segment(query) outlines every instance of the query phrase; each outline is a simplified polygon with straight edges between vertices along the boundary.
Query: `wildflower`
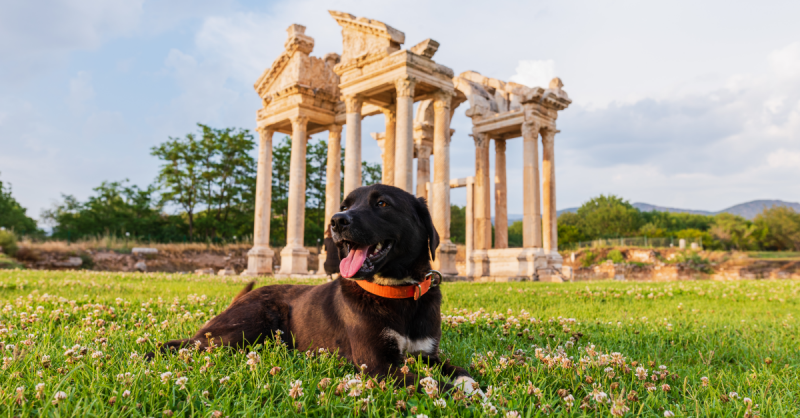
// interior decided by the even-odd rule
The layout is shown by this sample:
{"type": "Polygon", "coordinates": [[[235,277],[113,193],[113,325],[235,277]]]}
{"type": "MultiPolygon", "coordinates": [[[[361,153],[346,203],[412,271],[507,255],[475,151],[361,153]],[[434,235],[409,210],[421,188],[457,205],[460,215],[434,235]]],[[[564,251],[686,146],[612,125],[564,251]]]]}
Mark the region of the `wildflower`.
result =
{"type": "Polygon", "coordinates": [[[49,368],[51,364],[50,356],[46,355],[43,355],[41,361],[43,367],[45,368],[49,368]]]}
{"type": "Polygon", "coordinates": [[[281,371],[281,367],[277,366],[273,366],[275,367],[272,367],[269,373],[273,376],[277,375],[281,371]]]}
{"type": "Polygon", "coordinates": [[[709,378],[704,376],[705,377],[701,377],[702,386],[704,387],[708,387],[709,383],[709,378]]]}
{"type": "Polygon", "coordinates": [[[168,371],[169,372],[165,372],[160,375],[160,378],[163,384],[167,384],[171,378],[173,374],[172,373],[168,371]]]}
{"type": "Polygon", "coordinates": [[[730,399],[738,399],[739,397],[738,393],[736,392],[730,392],[728,396],[729,396],[730,399]]]}
{"type": "Polygon", "coordinates": [[[320,391],[324,391],[330,384],[331,383],[331,379],[329,378],[324,378],[317,384],[318,388],[320,391]]]}
{"type": "Polygon", "coordinates": [[[178,378],[175,383],[180,386],[181,389],[184,390],[187,388],[185,386],[188,381],[188,378],[184,376],[182,376],[178,378]]]}
{"type": "Polygon", "coordinates": [[[54,396],[53,405],[57,405],[60,401],[64,400],[67,398],[67,394],[66,393],[62,391],[59,391],[54,394],[54,396]]]}
{"type": "Polygon", "coordinates": [[[130,396],[131,394],[132,393],[128,390],[124,390],[126,391],[123,391],[122,396],[124,398],[126,398],[130,396]]]}
{"type": "Polygon", "coordinates": [[[212,417],[217,418],[221,417],[223,415],[222,411],[216,410],[212,412],[212,417]]]}
{"type": "Polygon", "coordinates": [[[249,365],[251,370],[255,370],[257,365],[261,362],[260,354],[259,356],[256,352],[251,352],[247,354],[248,362],[247,360],[247,365],[249,365]]]}
{"type": "Polygon", "coordinates": [[[400,370],[404,375],[409,373],[409,367],[406,365],[404,365],[400,370]]]}
{"type": "Polygon", "coordinates": [[[664,417],[674,417],[675,415],[674,413],[668,410],[667,409],[664,413],[664,417]]]}
{"type": "Polygon", "coordinates": [[[596,391],[598,392],[593,393],[593,397],[596,402],[599,403],[603,403],[607,401],[608,397],[606,393],[601,391],[596,391]]]}
{"type": "Polygon", "coordinates": [[[565,404],[568,409],[573,407],[572,406],[574,405],[575,399],[571,394],[564,397],[563,400],[565,404]]]}
{"type": "MultiPolygon", "coordinates": [[[[752,400],[750,398],[746,397],[744,398],[743,399],[743,403],[749,406],[750,405],[752,404],[752,400]]],[[[37,388],[38,390],[38,386],[37,384],[37,388]]]]}
{"type": "Polygon", "coordinates": [[[36,398],[38,399],[42,399],[44,395],[45,384],[43,383],[39,383],[35,386],[36,394],[36,398]]]}
{"type": "Polygon", "coordinates": [[[669,392],[671,389],[670,385],[666,384],[663,384],[661,387],[664,392],[669,392]]]}
{"type": "Polygon", "coordinates": [[[292,383],[291,382],[291,387],[289,392],[289,396],[295,399],[302,396],[303,394],[302,381],[298,380],[297,380],[292,383]]]}
{"type": "Polygon", "coordinates": [[[164,410],[163,413],[164,416],[169,417],[173,416],[173,414],[174,414],[172,410],[164,410]]]}
{"type": "Polygon", "coordinates": [[[438,385],[437,381],[430,377],[427,377],[420,380],[420,384],[422,385],[424,390],[429,397],[434,398],[438,393],[438,385]]]}
{"type": "MultiPolygon", "coordinates": [[[[423,414],[418,414],[417,413],[416,418],[430,418],[427,415],[423,414]]],[[[416,407],[413,407],[413,409],[416,409],[416,407]]]]}
{"type": "Polygon", "coordinates": [[[611,415],[620,417],[625,415],[631,409],[625,405],[625,401],[621,395],[614,401],[612,408],[610,410],[611,415]]]}
{"type": "Polygon", "coordinates": [[[230,377],[228,376],[224,376],[223,378],[219,379],[220,384],[226,384],[230,379],[230,377]]]}
{"type": "Polygon", "coordinates": [[[444,399],[440,398],[438,399],[437,399],[433,402],[434,406],[438,407],[443,409],[446,408],[446,402],[444,399]]]}
{"type": "Polygon", "coordinates": [[[645,368],[641,367],[637,367],[635,372],[638,379],[641,380],[645,380],[647,377],[647,371],[645,368]]]}
{"type": "Polygon", "coordinates": [[[396,403],[396,408],[403,411],[406,410],[407,406],[405,401],[401,400],[398,400],[396,403]]]}
{"type": "Polygon", "coordinates": [[[609,378],[613,378],[615,375],[614,369],[612,367],[608,367],[604,369],[604,371],[609,378]]]}
{"type": "Polygon", "coordinates": [[[520,418],[521,416],[519,412],[515,411],[511,410],[513,411],[510,411],[505,414],[505,418],[520,418]]]}

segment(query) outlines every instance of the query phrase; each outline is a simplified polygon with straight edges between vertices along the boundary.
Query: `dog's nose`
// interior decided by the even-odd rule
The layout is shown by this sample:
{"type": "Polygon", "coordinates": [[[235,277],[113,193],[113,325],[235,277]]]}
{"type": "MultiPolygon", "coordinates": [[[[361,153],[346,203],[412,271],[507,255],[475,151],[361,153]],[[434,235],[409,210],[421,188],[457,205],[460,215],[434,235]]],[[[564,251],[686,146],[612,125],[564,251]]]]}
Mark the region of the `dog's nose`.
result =
{"type": "Polygon", "coordinates": [[[334,215],[331,220],[332,229],[336,232],[339,233],[343,232],[347,227],[351,224],[352,220],[351,216],[346,212],[339,212],[334,215]]]}

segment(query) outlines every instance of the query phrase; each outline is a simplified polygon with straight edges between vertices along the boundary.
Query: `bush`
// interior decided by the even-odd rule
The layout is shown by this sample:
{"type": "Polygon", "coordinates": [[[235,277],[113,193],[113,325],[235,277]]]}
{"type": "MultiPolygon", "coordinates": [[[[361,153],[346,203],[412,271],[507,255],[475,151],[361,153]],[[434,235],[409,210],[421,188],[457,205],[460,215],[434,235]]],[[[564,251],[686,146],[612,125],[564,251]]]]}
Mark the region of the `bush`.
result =
{"type": "Polygon", "coordinates": [[[789,207],[780,207],[776,206],[765,210],[755,218],[755,222],[765,233],[762,244],[766,249],[784,251],[789,250],[800,251],[800,214],[789,207]]]}
{"type": "Polygon", "coordinates": [[[620,264],[624,263],[625,260],[623,255],[620,250],[616,249],[610,251],[607,255],[606,259],[611,261],[616,264],[620,264]]]}
{"type": "Polygon", "coordinates": [[[36,262],[41,259],[41,255],[39,251],[35,249],[28,247],[22,247],[19,248],[15,256],[16,259],[23,262],[36,262]]]}
{"type": "Polygon", "coordinates": [[[0,248],[2,248],[3,253],[13,256],[15,255],[18,249],[17,244],[17,236],[12,232],[4,229],[0,231],[0,248]]]}
{"type": "Polygon", "coordinates": [[[591,251],[586,251],[583,258],[581,262],[582,267],[588,267],[592,266],[595,262],[597,255],[595,254],[591,251]]]}

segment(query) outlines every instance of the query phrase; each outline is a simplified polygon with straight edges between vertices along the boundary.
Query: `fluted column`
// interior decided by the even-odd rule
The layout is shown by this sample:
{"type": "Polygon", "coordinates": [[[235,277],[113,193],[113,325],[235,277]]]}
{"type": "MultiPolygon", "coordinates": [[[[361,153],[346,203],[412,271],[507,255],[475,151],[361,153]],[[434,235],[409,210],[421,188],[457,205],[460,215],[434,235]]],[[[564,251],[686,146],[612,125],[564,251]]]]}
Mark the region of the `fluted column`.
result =
{"type": "Polygon", "coordinates": [[[538,150],[539,125],[534,122],[525,122],[522,126],[523,146],[523,248],[542,248],[542,229],[540,195],[540,184],[538,150]]]}
{"type": "Polygon", "coordinates": [[[308,116],[299,116],[292,119],[292,147],[291,151],[289,189],[287,217],[287,239],[286,246],[281,252],[281,274],[308,274],[307,263],[308,252],[304,247],[305,194],[306,188],[306,154],[308,137],[307,128],[308,116]]]}
{"type": "Polygon", "coordinates": [[[475,190],[474,197],[474,208],[475,224],[474,239],[475,237],[474,248],[477,250],[485,250],[491,248],[491,227],[490,204],[489,165],[489,139],[486,134],[476,133],[473,136],[476,148],[475,190]]]}
{"type": "Polygon", "coordinates": [[[413,113],[414,91],[416,80],[411,77],[405,77],[395,81],[395,85],[397,97],[397,112],[395,158],[395,168],[394,185],[410,193],[413,193],[413,149],[414,145],[413,136],[413,113]]]}
{"type": "Polygon", "coordinates": [[[450,119],[453,91],[439,91],[434,94],[434,126],[433,139],[434,173],[432,185],[432,218],[434,225],[440,237],[440,244],[433,264],[442,274],[454,276],[458,274],[455,263],[457,248],[450,240],[450,119]]]}
{"type": "Polygon", "coordinates": [[[325,235],[328,236],[328,226],[333,215],[339,211],[341,191],[341,139],[342,125],[331,125],[329,128],[329,135],[327,156],[326,179],[326,189],[325,222],[325,235]]]}
{"type": "MultiPolygon", "coordinates": [[[[339,211],[340,204],[341,180],[341,139],[342,125],[329,125],[329,132],[326,173],[326,197],[324,227],[324,237],[327,238],[331,236],[329,226],[332,216],[339,211]]],[[[323,245],[318,258],[318,273],[324,273],[324,264],[327,257],[326,249],[323,245]]]]}
{"type": "Polygon", "coordinates": [[[495,234],[494,247],[499,249],[508,248],[508,227],[507,204],[507,189],[506,166],[506,140],[502,139],[495,139],[495,177],[494,181],[495,189],[495,234]]]}
{"type": "Polygon", "coordinates": [[[427,183],[430,182],[430,161],[431,149],[429,146],[420,144],[417,148],[417,170],[416,193],[416,197],[424,197],[427,199],[428,194],[427,191],[427,183]]]}
{"type": "Polygon", "coordinates": [[[394,185],[395,171],[396,127],[397,115],[395,105],[390,108],[384,109],[383,113],[385,117],[385,130],[383,146],[383,177],[381,183],[388,185],[394,185]]]}
{"type": "Polygon", "coordinates": [[[362,99],[355,96],[345,97],[346,109],[346,133],[344,178],[344,195],[345,197],[353,190],[361,186],[362,182],[361,173],[361,119],[362,99]]]}
{"type": "Polygon", "coordinates": [[[271,212],[271,189],[272,167],[272,138],[274,131],[265,127],[257,128],[259,136],[259,149],[257,171],[254,231],[254,246],[248,253],[248,266],[244,274],[253,276],[272,273],[272,261],[274,253],[269,247],[271,212]]]}
{"type": "Polygon", "coordinates": [[[543,154],[543,223],[544,252],[549,255],[553,253],[557,253],[557,234],[556,193],[555,176],[554,153],[554,137],[556,132],[552,130],[542,130],[543,154]]]}
{"type": "Polygon", "coordinates": [[[465,233],[466,271],[466,277],[473,277],[475,274],[472,256],[472,253],[474,249],[474,183],[475,185],[474,177],[467,177],[466,194],[466,206],[465,211],[466,229],[465,233]]]}

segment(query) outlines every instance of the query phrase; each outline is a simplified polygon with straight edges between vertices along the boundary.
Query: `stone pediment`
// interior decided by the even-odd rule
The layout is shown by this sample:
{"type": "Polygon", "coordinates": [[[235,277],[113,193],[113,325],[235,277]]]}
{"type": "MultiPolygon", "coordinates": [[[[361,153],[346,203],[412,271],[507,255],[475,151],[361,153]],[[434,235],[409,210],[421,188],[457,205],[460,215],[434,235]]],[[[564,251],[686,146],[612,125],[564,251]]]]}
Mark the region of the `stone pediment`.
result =
{"type": "Polygon", "coordinates": [[[330,14],[342,28],[343,46],[343,54],[341,58],[342,63],[346,64],[355,59],[363,59],[372,55],[385,56],[400,50],[400,46],[406,41],[404,33],[382,22],[362,17],[358,18],[352,14],[335,11],[329,11],[330,14]]]}
{"type": "Polygon", "coordinates": [[[289,36],[285,44],[285,49],[273,63],[259,78],[254,85],[255,90],[262,99],[265,105],[272,101],[276,94],[289,90],[296,86],[315,91],[322,91],[331,97],[338,97],[338,90],[339,78],[333,70],[340,57],[336,54],[327,54],[324,58],[312,57],[308,55],[313,51],[314,39],[304,33],[306,27],[295,24],[290,26],[287,30],[289,36]]]}
{"type": "Polygon", "coordinates": [[[470,107],[467,111],[467,116],[484,118],[499,116],[508,112],[518,112],[523,109],[523,105],[527,103],[533,103],[557,110],[564,110],[571,102],[566,92],[562,89],[563,84],[559,78],[554,78],[547,89],[540,87],[529,87],[513,82],[506,82],[481,75],[474,71],[467,71],[454,78],[456,89],[462,92],[470,103],[470,107]]]}

